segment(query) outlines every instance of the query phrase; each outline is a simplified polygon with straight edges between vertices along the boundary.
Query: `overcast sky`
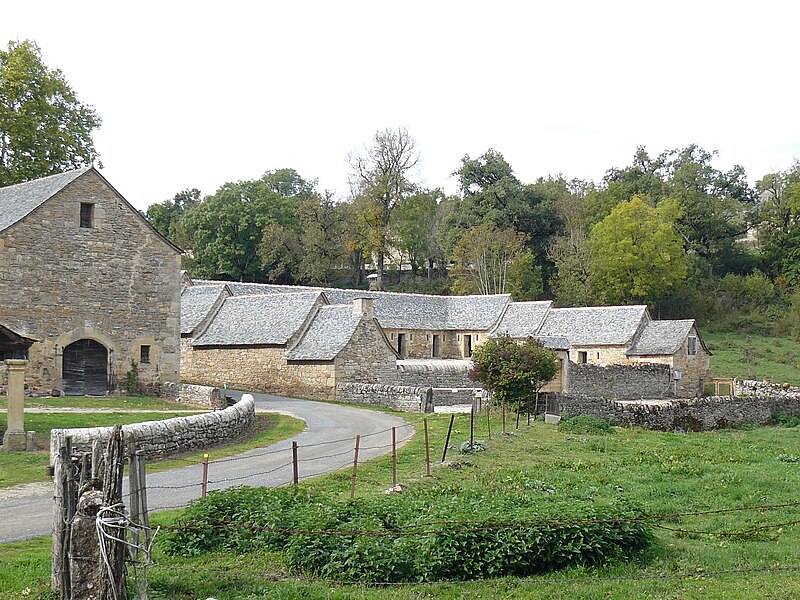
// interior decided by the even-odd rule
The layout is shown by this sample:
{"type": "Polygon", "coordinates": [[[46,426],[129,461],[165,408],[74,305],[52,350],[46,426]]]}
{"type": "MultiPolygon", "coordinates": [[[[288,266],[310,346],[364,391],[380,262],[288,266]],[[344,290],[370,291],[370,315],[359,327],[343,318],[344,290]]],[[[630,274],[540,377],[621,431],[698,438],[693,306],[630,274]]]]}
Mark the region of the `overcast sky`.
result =
{"type": "Polygon", "coordinates": [[[107,179],[135,206],[143,208],[193,186],[208,195],[225,182],[256,178],[266,170],[289,167],[343,198],[347,196],[347,152],[364,147],[379,128],[406,126],[417,141],[422,158],[418,177],[424,185],[456,191],[452,174],[465,154],[476,157],[491,147],[503,153],[523,182],[555,173],[598,181],[608,167],[628,165],[637,146],[645,145],[652,154],[693,143],[719,152],[717,167],[744,164],[751,181],[772,170],[788,168],[800,153],[797,26],[800,21],[800,2],[746,2],[501,2],[434,1],[216,2],[126,2],[37,1],[5,3],[0,13],[0,41],[32,39],[40,45],[46,65],[60,68],[82,101],[93,105],[104,123],[94,136],[107,179]]]}

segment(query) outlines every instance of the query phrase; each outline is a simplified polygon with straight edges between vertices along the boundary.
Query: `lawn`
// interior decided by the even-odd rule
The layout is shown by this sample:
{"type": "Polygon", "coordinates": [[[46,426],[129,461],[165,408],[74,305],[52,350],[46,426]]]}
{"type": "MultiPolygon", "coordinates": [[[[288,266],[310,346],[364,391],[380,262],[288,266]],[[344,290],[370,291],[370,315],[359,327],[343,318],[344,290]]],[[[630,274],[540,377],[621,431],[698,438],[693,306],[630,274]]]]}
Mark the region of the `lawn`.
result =
{"type": "MultiPolygon", "coordinates": [[[[288,572],[280,555],[217,552],[190,559],[168,557],[158,548],[149,579],[152,599],[238,598],[498,598],[800,598],[800,506],[776,508],[666,517],[654,521],[655,548],[648,554],[628,563],[612,563],[596,568],[579,567],[533,577],[524,581],[508,579],[478,582],[374,587],[308,580],[288,572]]],[[[451,449],[451,466],[435,466],[432,479],[424,478],[424,438],[421,432],[398,452],[399,481],[405,486],[448,486],[456,495],[461,486],[477,486],[528,495],[539,503],[583,499],[614,500],[637,505],[649,515],[659,515],[797,503],[800,482],[800,430],[793,428],[755,428],[684,434],[617,428],[607,435],[572,434],[539,422],[506,436],[498,436],[500,421],[493,420],[493,439],[487,440],[485,417],[477,425],[478,438],[484,441],[488,450],[464,457],[451,449]]],[[[31,598],[46,591],[46,543],[34,541],[12,548],[0,547],[0,589],[10,590],[0,598],[19,597],[22,585],[31,587],[31,598]]],[[[359,467],[357,496],[381,497],[391,481],[391,458],[385,457],[359,467]]],[[[349,496],[351,470],[345,470],[302,484],[344,499],[349,496]]],[[[430,416],[432,456],[440,458],[449,417],[430,416]]],[[[451,443],[455,448],[470,435],[466,416],[458,416],[451,443]]],[[[158,514],[153,522],[174,524],[180,512],[158,514]]]]}
{"type": "MultiPolygon", "coordinates": [[[[60,408],[112,409],[159,410],[185,410],[193,407],[162,399],[144,396],[114,397],[107,397],[103,396],[97,397],[51,397],[35,398],[31,397],[25,398],[25,407],[60,408]]],[[[7,408],[7,398],[0,395],[0,408],[7,408]]]]}
{"type": "Polygon", "coordinates": [[[769,380],[775,383],[787,383],[800,387],[800,342],[790,337],[764,335],[760,334],[744,334],[732,332],[709,332],[702,335],[713,355],[711,359],[711,375],[717,377],[769,380]]]}

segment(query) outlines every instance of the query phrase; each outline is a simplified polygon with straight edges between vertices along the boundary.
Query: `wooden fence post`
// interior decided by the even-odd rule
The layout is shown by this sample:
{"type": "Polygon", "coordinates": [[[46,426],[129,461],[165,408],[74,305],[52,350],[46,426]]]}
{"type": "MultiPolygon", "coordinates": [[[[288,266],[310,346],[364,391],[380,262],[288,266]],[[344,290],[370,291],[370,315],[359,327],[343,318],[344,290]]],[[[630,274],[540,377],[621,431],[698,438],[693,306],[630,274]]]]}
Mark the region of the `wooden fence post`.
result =
{"type": "Polygon", "coordinates": [[[358,458],[360,442],[360,435],[357,435],[355,442],[354,455],[353,470],[351,482],[351,493],[350,497],[352,501],[353,498],[354,500],[357,475],[358,458]]]}
{"type": "Polygon", "coordinates": [[[51,585],[53,591],[58,593],[63,600],[68,600],[71,596],[71,586],[69,552],[70,544],[70,527],[75,514],[77,501],[72,461],[72,438],[60,432],[55,435],[56,452],[54,454],[54,516],[51,585]]]}
{"type": "Polygon", "coordinates": [[[392,427],[392,487],[395,488],[397,487],[397,460],[396,437],[396,427],[392,427]]]}
{"type": "Polygon", "coordinates": [[[424,420],[425,446],[426,452],[426,477],[431,477],[430,460],[429,432],[428,429],[428,421],[426,417],[424,420]]]}
{"type": "Polygon", "coordinates": [[[445,462],[452,430],[455,416],[453,413],[451,416],[447,435],[444,447],[443,449],[442,460],[441,462],[444,463],[445,462]]]}
{"type": "Polygon", "coordinates": [[[292,443],[292,457],[293,467],[293,484],[297,485],[299,481],[299,475],[298,452],[298,444],[295,440],[292,443]]]}
{"type": "Polygon", "coordinates": [[[488,439],[491,440],[491,430],[490,409],[490,404],[491,403],[487,402],[486,407],[487,421],[488,439]]]}
{"type": "Polygon", "coordinates": [[[203,471],[201,489],[201,494],[202,498],[205,498],[207,494],[208,474],[209,455],[204,453],[202,463],[203,467],[203,471]]]}
{"type": "Polygon", "coordinates": [[[126,526],[127,522],[124,516],[124,506],[122,502],[122,493],[124,466],[124,439],[121,426],[115,425],[106,448],[105,459],[105,469],[103,485],[102,504],[97,516],[99,541],[106,568],[102,569],[100,597],[103,600],[124,600],[128,598],[125,577],[126,526]]]}

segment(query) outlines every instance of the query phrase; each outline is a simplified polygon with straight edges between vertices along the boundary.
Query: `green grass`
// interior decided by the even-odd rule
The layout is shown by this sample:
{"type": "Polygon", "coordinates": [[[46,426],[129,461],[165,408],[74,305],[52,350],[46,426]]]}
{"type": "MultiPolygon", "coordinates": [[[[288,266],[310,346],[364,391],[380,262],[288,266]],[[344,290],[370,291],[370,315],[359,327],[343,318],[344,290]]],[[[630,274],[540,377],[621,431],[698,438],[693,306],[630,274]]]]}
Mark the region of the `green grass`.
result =
{"type": "MultiPolygon", "coordinates": [[[[488,451],[464,457],[450,450],[451,466],[435,466],[432,479],[424,478],[424,444],[419,415],[409,417],[418,422],[418,436],[398,452],[399,481],[404,485],[503,485],[508,491],[533,490],[544,498],[623,499],[636,503],[652,515],[758,505],[798,502],[800,464],[781,461],[780,456],[800,454],[800,430],[775,427],[683,434],[617,428],[603,436],[566,433],[537,421],[530,429],[524,426],[515,435],[499,436],[500,421],[492,421],[493,440],[486,439],[485,416],[477,423],[477,438],[484,442],[488,451]]],[[[646,560],[593,568],[573,568],[524,583],[509,579],[461,584],[419,585],[379,588],[294,580],[274,583],[269,579],[290,577],[279,555],[241,555],[215,553],[192,559],[166,557],[158,547],[149,579],[152,599],[239,598],[511,598],[800,598],[800,575],[795,571],[713,574],[735,569],[800,568],[800,529],[791,522],[800,520],[800,508],[790,507],[777,510],[747,511],[663,520],[662,525],[700,532],[743,532],[757,526],[775,526],[738,537],[656,530],[657,547],[646,560]]],[[[11,581],[18,595],[23,586],[44,590],[47,554],[28,553],[24,545],[0,555],[0,582],[11,581]]],[[[358,496],[381,496],[391,483],[391,459],[387,456],[358,467],[358,496]]],[[[303,484],[344,499],[349,496],[351,470],[344,470],[303,484]]],[[[449,417],[430,416],[432,456],[439,460],[449,417]]],[[[468,418],[459,415],[451,443],[455,449],[469,436],[468,418]]],[[[173,524],[181,511],[154,515],[153,523],[173,524]]]]}
{"type": "Polygon", "coordinates": [[[711,358],[711,376],[729,378],[771,380],[775,383],[788,383],[800,387],[800,342],[790,337],[765,335],[756,333],[746,334],[735,332],[711,332],[703,334],[704,340],[713,354],[711,358]]]}
{"type": "MultiPolygon", "coordinates": [[[[63,397],[25,398],[25,407],[37,407],[56,408],[119,409],[172,410],[191,409],[192,407],[157,398],[133,396],[131,397],[63,397]]],[[[7,398],[0,396],[0,408],[7,408],[7,398]]]]}

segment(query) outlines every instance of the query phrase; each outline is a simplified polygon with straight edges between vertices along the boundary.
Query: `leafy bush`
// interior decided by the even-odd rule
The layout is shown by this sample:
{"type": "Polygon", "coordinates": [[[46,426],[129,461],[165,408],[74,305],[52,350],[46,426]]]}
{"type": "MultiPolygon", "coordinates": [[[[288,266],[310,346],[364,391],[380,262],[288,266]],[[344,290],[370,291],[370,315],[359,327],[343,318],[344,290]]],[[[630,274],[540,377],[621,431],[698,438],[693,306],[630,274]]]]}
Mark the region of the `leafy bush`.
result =
{"type": "Polygon", "coordinates": [[[607,420],[591,415],[578,415],[568,418],[562,418],[558,426],[560,431],[579,434],[605,434],[613,432],[612,426],[607,420]]]}
{"type": "Polygon", "coordinates": [[[139,391],[139,380],[138,367],[136,362],[132,360],[130,370],[126,374],[126,390],[129,395],[136,395],[139,391]]]}
{"type": "Polygon", "coordinates": [[[190,556],[221,549],[242,553],[256,551],[282,551],[290,567],[311,575],[345,581],[394,582],[458,580],[539,573],[574,565],[602,564],[614,559],[629,557],[650,546],[652,538],[646,526],[636,522],[611,520],[641,516],[638,511],[621,503],[602,504],[573,498],[541,503],[542,493],[537,490],[504,494],[478,487],[443,486],[414,488],[404,495],[383,496],[344,502],[299,488],[243,488],[213,493],[189,506],[177,529],[162,538],[167,554],[190,556]]]}
{"type": "Polygon", "coordinates": [[[791,428],[800,426],[800,417],[789,415],[787,413],[778,411],[771,414],[768,424],[770,425],[791,428]]]}

